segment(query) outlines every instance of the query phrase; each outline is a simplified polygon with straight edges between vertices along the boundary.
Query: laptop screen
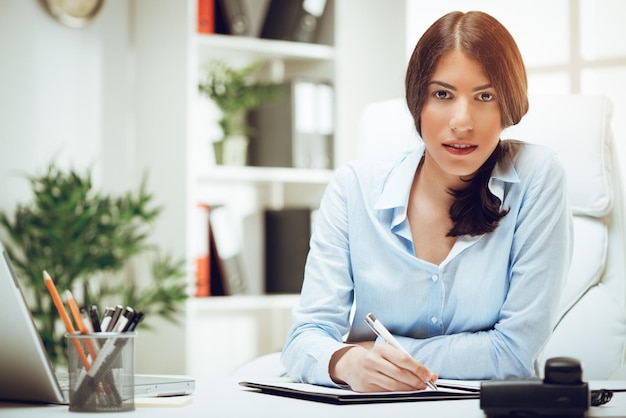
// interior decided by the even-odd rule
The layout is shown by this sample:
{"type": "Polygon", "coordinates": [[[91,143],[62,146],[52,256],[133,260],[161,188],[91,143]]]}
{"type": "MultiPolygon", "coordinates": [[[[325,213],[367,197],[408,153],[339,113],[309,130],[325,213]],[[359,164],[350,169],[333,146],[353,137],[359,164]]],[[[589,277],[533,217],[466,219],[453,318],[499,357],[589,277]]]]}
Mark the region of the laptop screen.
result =
{"type": "Polygon", "coordinates": [[[50,403],[65,403],[65,398],[56,378],[39,334],[32,318],[22,290],[4,247],[0,244],[0,250],[2,254],[0,261],[0,319],[0,334],[2,338],[0,349],[0,399],[50,403]]]}

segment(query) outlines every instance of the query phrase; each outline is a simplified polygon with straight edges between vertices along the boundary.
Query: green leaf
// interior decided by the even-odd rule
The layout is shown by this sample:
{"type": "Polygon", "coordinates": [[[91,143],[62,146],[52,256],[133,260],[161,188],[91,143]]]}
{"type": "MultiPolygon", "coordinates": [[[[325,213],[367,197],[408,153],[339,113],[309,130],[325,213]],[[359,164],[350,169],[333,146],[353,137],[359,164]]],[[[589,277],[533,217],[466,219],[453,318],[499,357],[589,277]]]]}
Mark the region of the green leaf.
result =
{"type": "Polygon", "coordinates": [[[204,78],[198,85],[199,92],[214,101],[223,113],[219,123],[225,137],[237,133],[247,134],[251,131],[246,120],[246,113],[264,103],[275,100],[279,97],[279,85],[275,83],[262,83],[255,80],[254,76],[261,63],[256,62],[236,70],[220,60],[214,60],[209,63],[204,71],[204,78]]]}
{"type": "Polygon", "coordinates": [[[65,343],[63,327],[43,281],[42,270],[47,270],[52,276],[60,293],[66,289],[79,290],[82,298],[78,304],[82,306],[98,305],[103,309],[105,305],[125,303],[145,312],[147,317],[158,315],[174,321],[187,297],[184,260],[175,260],[170,256],[160,255],[154,245],[148,242],[153,224],[162,208],[155,205],[153,195],[147,191],[145,175],[138,190],[128,192],[121,196],[110,196],[94,190],[90,171],[81,174],[73,170],[62,171],[51,163],[41,175],[26,176],[34,197],[29,204],[17,204],[12,217],[0,210],[0,228],[6,233],[5,249],[30,296],[29,305],[47,351],[53,363],[65,362],[65,343]],[[127,277],[132,259],[152,260],[151,283],[140,287],[133,277],[127,277]]]}

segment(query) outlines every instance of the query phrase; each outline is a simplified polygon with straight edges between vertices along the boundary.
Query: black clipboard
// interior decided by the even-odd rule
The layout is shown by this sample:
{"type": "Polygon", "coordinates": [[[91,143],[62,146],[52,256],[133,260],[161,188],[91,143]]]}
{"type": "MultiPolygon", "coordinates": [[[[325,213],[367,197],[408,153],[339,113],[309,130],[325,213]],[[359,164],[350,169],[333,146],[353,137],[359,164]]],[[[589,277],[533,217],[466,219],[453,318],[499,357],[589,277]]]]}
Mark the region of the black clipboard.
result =
{"type": "Polygon", "coordinates": [[[427,401],[449,400],[480,399],[480,388],[475,388],[438,384],[439,390],[435,391],[431,390],[404,392],[392,392],[358,393],[347,390],[345,391],[337,390],[327,391],[321,390],[317,391],[308,389],[313,385],[302,385],[302,389],[298,389],[298,385],[283,385],[277,382],[276,384],[250,381],[241,381],[239,385],[257,390],[262,393],[311,401],[340,405],[379,403],[427,401]]]}

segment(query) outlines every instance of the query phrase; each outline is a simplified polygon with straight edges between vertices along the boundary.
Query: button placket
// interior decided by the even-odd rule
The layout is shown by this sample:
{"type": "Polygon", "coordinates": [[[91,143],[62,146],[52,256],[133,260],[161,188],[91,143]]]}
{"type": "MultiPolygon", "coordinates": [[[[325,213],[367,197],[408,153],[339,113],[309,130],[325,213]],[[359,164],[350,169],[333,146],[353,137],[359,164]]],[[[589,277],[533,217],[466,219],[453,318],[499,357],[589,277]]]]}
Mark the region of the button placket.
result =
{"type": "Polygon", "coordinates": [[[443,283],[441,283],[441,271],[432,271],[429,276],[430,286],[429,297],[427,303],[427,309],[426,314],[428,315],[427,326],[429,336],[441,335],[442,331],[442,326],[440,318],[440,313],[443,302],[443,283]]]}

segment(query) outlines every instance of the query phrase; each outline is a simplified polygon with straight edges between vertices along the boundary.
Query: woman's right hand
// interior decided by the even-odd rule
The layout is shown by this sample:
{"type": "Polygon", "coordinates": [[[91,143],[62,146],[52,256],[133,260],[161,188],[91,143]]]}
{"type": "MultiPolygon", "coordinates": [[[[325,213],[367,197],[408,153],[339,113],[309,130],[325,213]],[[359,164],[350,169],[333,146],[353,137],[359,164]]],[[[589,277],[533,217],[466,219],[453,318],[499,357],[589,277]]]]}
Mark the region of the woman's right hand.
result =
{"type": "Polygon", "coordinates": [[[386,343],[375,344],[371,341],[348,346],[335,352],[331,359],[329,369],[331,377],[336,383],[349,385],[352,390],[359,392],[404,391],[409,391],[426,389],[426,381],[430,380],[434,382],[438,376],[431,372],[422,364],[409,355],[386,343]]]}

